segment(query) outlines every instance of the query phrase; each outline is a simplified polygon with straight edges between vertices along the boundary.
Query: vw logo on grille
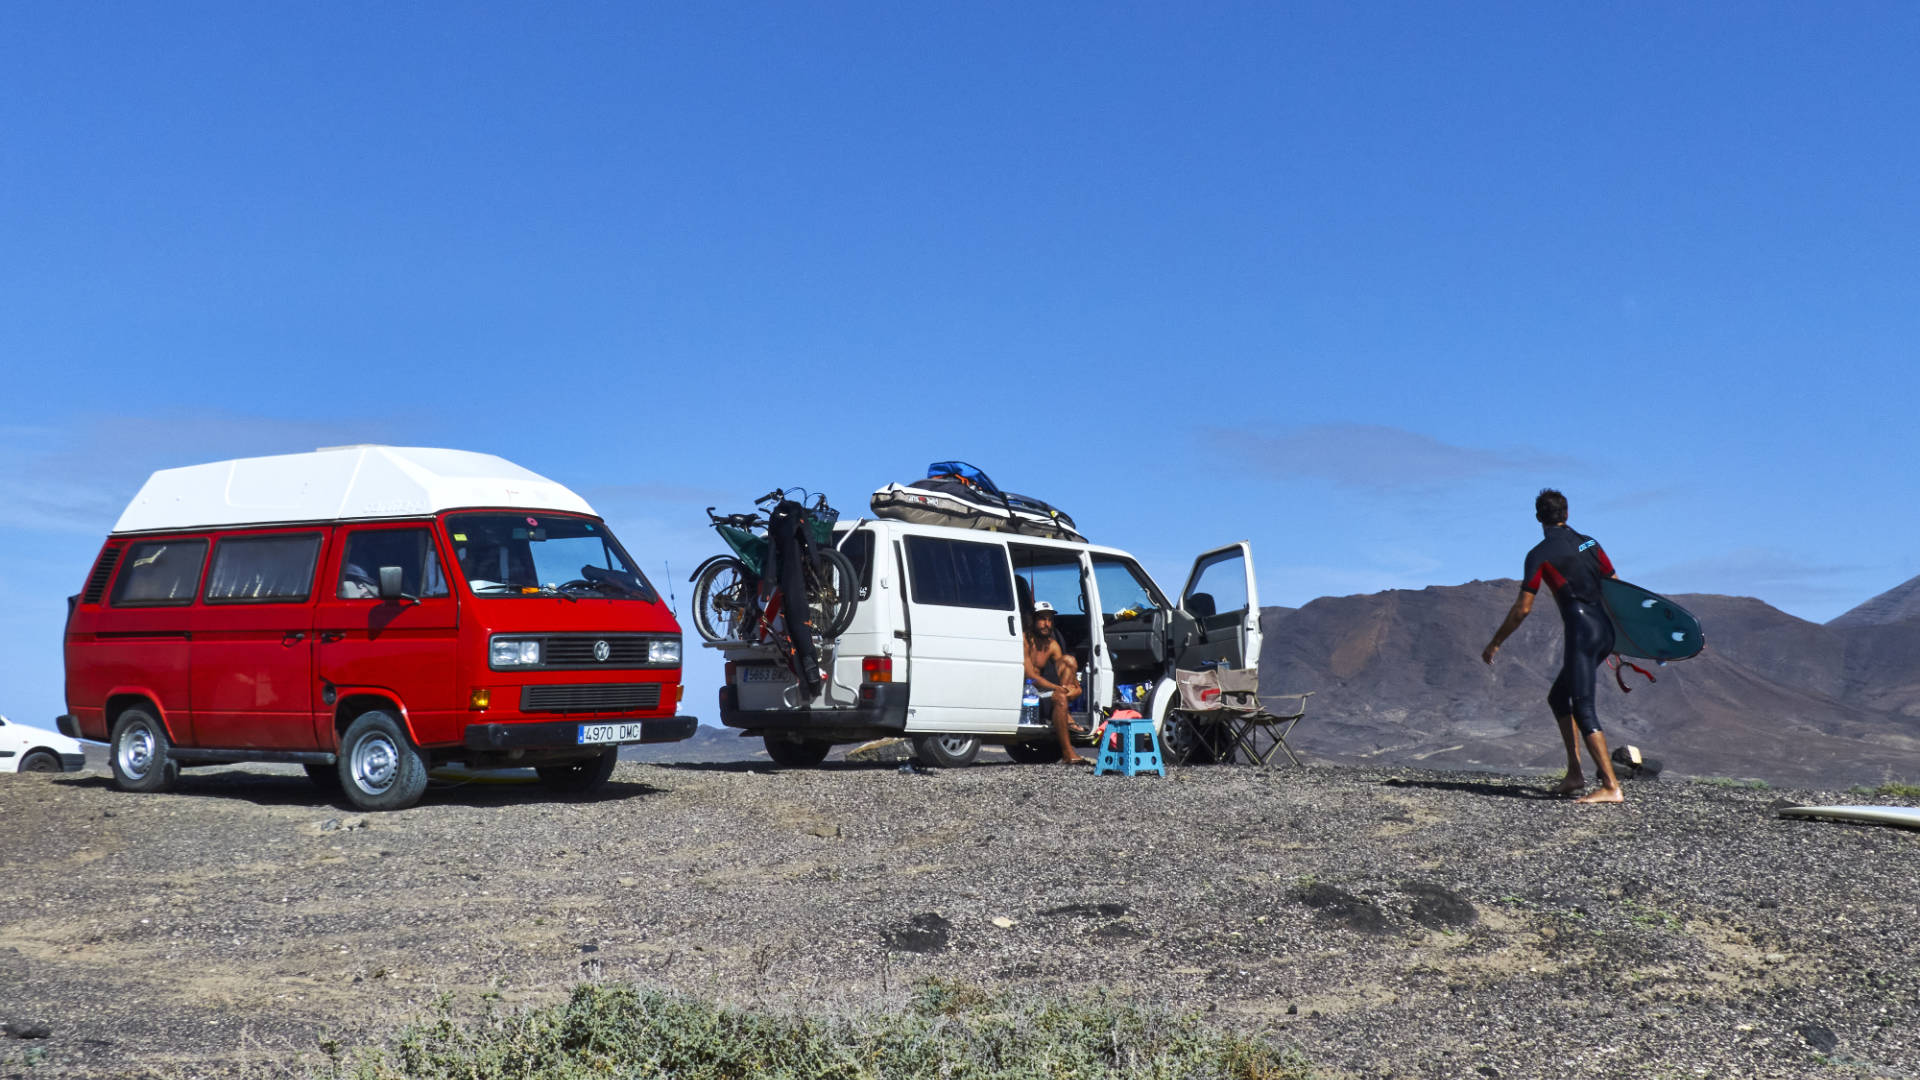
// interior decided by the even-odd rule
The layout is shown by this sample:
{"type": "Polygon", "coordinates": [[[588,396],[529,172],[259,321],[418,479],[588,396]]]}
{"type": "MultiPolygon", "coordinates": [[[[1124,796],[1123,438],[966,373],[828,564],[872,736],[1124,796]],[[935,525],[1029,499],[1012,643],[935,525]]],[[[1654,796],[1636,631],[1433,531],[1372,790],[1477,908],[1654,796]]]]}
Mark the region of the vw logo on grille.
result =
{"type": "Polygon", "coordinates": [[[594,643],[593,650],[593,656],[596,661],[603,662],[609,659],[610,653],[610,647],[608,642],[604,640],[599,640],[594,643]]]}

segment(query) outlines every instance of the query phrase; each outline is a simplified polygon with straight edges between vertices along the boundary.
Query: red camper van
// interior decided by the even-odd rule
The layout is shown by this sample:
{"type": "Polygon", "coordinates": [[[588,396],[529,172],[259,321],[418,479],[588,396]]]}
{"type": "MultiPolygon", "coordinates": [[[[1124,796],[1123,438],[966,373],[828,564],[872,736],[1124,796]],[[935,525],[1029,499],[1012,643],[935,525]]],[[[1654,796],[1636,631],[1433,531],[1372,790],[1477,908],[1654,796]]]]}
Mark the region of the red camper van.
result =
{"type": "Polygon", "coordinates": [[[65,640],[67,735],[109,742],[114,780],[126,791],[157,791],[172,785],[181,766],[248,761],[292,762],[363,810],[400,809],[420,799],[430,768],[455,761],[474,768],[532,766],[549,789],[590,791],[611,775],[619,744],[681,740],[695,733],[696,718],[675,715],[681,692],[681,631],[674,616],[593,508],[568,488],[492,455],[441,449],[358,446],[165,470],[154,473],[120,518],[71,607],[65,640]]]}

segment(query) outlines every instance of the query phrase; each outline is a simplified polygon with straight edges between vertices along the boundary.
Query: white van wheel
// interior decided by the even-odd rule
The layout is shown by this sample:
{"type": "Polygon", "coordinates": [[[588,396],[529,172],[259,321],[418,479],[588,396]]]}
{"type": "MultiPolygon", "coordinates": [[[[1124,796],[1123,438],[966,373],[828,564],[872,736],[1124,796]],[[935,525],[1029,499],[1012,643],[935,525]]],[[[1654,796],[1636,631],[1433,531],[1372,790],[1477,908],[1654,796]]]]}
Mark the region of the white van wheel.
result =
{"type": "Polygon", "coordinates": [[[1161,725],[1160,740],[1166,762],[1173,765],[1208,764],[1214,760],[1213,750],[1197,727],[1192,715],[1177,709],[1169,710],[1161,725]]]}
{"type": "Polygon", "coordinates": [[[981,745],[979,737],[970,735],[944,734],[917,736],[913,738],[914,755],[924,764],[939,767],[960,767],[970,764],[978,754],[981,745]]]}
{"type": "Polygon", "coordinates": [[[821,740],[794,739],[783,735],[769,734],[763,740],[769,757],[775,765],[784,768],[810,768],[820,765],[832,749],[833,743],[821,740]]]}

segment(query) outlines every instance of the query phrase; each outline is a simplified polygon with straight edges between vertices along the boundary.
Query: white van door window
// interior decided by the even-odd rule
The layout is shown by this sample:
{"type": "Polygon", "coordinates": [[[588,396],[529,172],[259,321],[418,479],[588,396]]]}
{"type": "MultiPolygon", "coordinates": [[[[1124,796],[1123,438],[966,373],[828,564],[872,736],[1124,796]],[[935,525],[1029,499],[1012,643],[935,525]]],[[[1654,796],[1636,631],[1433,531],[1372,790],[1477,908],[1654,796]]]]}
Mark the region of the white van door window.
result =
{"type": "Polygon", "coordinates": [[[1212,662],[1234,667],[1257,667],[1261,645],[1257,590],[1254,580],[1250,546],[1243,541],[1202,555],[1196,562],[1180,601],[1184,615],[1191,618],[1195,633],[1193,639],[1184,643],[1177,661],[1180,668],[1194,670],[1212,662]]]}
{"type": "Polygon", "coordinates": [[[1150,614],[1154,609],[1168,606],[1144,580],[1144,573],[1128,561],[1105,555],[1093,556],[1095,577],[1104,614],[1108,620],[1150,614]]]}
{"type": "Polygon", "coordinates": [[[1010,612],[1014,610],[1013,588],[1005,550],[997,544],[956,541],[909,535],[905,540],[914,604],[974,608],[1010,612]]]}
{"type": "Polygon", "coordinates": [[[1012,575],[1004,545],[910,535],[904,538],[909,584],[911,640],[911,682],[908,728],[909,732],[1010,733],[1016,730],[1024,678],[1012,575]]]}

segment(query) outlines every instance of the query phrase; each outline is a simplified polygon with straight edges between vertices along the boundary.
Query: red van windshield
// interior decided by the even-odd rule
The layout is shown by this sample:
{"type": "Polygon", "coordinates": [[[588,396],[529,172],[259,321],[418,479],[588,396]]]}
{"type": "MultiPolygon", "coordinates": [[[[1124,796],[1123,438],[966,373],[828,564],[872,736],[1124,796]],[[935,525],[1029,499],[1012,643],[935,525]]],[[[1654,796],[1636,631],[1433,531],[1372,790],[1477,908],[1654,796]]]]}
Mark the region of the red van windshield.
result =
{"type": "Polygon", "coordinates": [[[604,523],[577,517],[539,513],[492,512],[450,515],[444,521],[461,569],[474,592],[492,595],[552,595],[560,593],[587,593],[654,602],[656,594],[604,523]]]}

